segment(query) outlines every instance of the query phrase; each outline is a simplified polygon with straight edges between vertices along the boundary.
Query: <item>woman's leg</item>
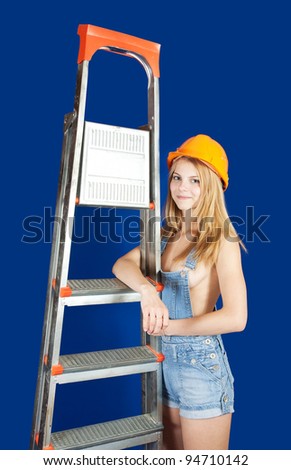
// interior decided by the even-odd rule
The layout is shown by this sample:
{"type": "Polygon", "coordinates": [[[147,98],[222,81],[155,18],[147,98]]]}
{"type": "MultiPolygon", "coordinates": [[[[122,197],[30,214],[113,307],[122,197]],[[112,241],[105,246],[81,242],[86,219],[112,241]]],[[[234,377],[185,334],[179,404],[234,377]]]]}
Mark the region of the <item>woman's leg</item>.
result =
{"type": "Polygon", "coordinates": [[[179,414],[179,408],[171,408],[164,405],[163,408],[163,422],[164,426],[163,437],[163,450],[183,450],[183,442],[182,437],[181,422],[179,414]]]}
{"type": "Polygon", "coordinates": [[[205,419],[192,419],[180,417],[183,443],[183,448],[186,450],[228,450],[230,431],[232,414],[230,413],[218,417],[205,419]]]}

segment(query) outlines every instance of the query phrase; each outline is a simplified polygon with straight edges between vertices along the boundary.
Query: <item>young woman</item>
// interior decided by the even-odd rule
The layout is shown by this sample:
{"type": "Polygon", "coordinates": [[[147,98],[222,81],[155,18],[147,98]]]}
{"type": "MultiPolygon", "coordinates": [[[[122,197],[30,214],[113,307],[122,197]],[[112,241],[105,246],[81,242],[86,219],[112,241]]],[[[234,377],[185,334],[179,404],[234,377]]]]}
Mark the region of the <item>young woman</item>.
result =
{"type": "Polygon", "coordinates": [[[118,260],[113,267],[113,273],[134,290],[141,294],[141,306],[143,314],[143,328],[149,335],[162,335],[162,351],[165,356],[163,365],[164,433],[164,449],[228,449],[232,413],[234,412],[234,395],[233,378],[221,337],[223,333],[243,331],[247,320],[247,303],[245,283],[241,265],[240,246],[244,247],[229,219],[225,205],[224,192],[228,185],[228,161],[224,150],[219,143],[205,135],[198,135],[185,141],[177,151],[168,154],[169,188],[166,206],[166,224],[162,229],[161,279],[164,286],[161,300],[153,287],[145,279],[140,270],[140,251],[137,247],[118,260]],[[216,311],[216,302],[221,295],[222,307],[216,311]]]}

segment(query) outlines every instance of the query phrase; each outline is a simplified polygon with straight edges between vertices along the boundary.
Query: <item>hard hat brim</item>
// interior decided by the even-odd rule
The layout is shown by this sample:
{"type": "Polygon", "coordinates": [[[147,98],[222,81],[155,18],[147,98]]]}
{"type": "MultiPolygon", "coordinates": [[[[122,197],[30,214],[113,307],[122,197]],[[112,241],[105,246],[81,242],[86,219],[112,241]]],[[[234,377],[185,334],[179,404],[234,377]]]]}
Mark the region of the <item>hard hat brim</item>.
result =
{"type": "Polygon", "coordinates": [[[203,162],[206,166],[207,166],[221,179],[224,191],[227,189],[228,185],[228,178],[224,178],[221,174],[219,174],[215,167],[210,163],[198,155],[194,157],[195,156],[185,154],[185,152],[175,151],[173,152],[169,152],[167,160],[168,169],[170,169],[175,159],[179,157],[186,157],[196,159],[203,162]]]}

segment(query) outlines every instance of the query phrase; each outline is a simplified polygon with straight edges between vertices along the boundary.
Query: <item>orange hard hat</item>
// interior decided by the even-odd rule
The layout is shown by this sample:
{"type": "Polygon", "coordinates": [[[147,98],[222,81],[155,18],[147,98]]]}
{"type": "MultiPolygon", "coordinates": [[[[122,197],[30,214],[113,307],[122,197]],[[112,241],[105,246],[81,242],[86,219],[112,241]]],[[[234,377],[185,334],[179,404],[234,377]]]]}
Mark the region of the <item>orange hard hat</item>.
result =
{"type": "Polygon", "coordinates": [[[200,134],[186,140],[175,152],[169,152],[167,160],[168,168],[170,169],[174,159],[180,156],[185,156],[194,158],[202,161],[219,176],[222,182],[224,192],[227,188],[229,179],[228,174],[228,159],[222,146],[217,141],[206,135],[200,134]]]}

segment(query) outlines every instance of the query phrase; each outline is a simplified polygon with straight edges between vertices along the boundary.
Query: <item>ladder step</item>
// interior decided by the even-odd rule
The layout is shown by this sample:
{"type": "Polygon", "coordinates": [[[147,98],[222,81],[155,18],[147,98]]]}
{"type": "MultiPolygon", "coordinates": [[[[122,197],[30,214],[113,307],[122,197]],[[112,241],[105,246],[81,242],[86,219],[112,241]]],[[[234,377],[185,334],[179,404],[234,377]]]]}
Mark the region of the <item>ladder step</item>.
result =
{"type": "Polygon", "coordinates": [[[60,356],[60,363],[63,367],[65,372],[71,372],[88,370],[93,369],[100,369],[118,367],[127,365],[142,364],[150,362],[156,362],[157,358],[155,354],[146,346],[142,346],[140,347],[124,348],[84,353],[60,356]]]}
{"type": "Polygon", "coordinates": [[[68,280],[68,286],[71,290],[71,295],[63,298],[64,304],[70,306],[103,304],[129,302],[136,302],[140,300],[140,294],[132,290],[118,279],[116,278],[110,278],[106,279],[96,279],[74,280],[68,280]]]}
{"type": "Polygon", "coordinates": [[[69,383],[104,378],[120,376],[157,371],[159,367],[159,362],[163,361],[163,354],[155,352],[147,346],[138,346],[140,347],[123,348],[90,352],[68,355],[64,355],[60,356],[57,371],[54,375],[54,380],[58,383],[69,383]]]}
{"type": "Polygon", "coordinates": [[[163,425],[155,420],[149,413],[143,415],[130,417],[108,422],[76,428],[64,431],[52,433],[51,440],[52,445],[55,450],[71,450],[97,448],[105,448],[106,444],[114,443],[116,444],[109,448],[122,449],[126,441],[130,441],[134,446],[134,439],[140,443],[140,437],[159,432],[163,429],[163,425]]]}

